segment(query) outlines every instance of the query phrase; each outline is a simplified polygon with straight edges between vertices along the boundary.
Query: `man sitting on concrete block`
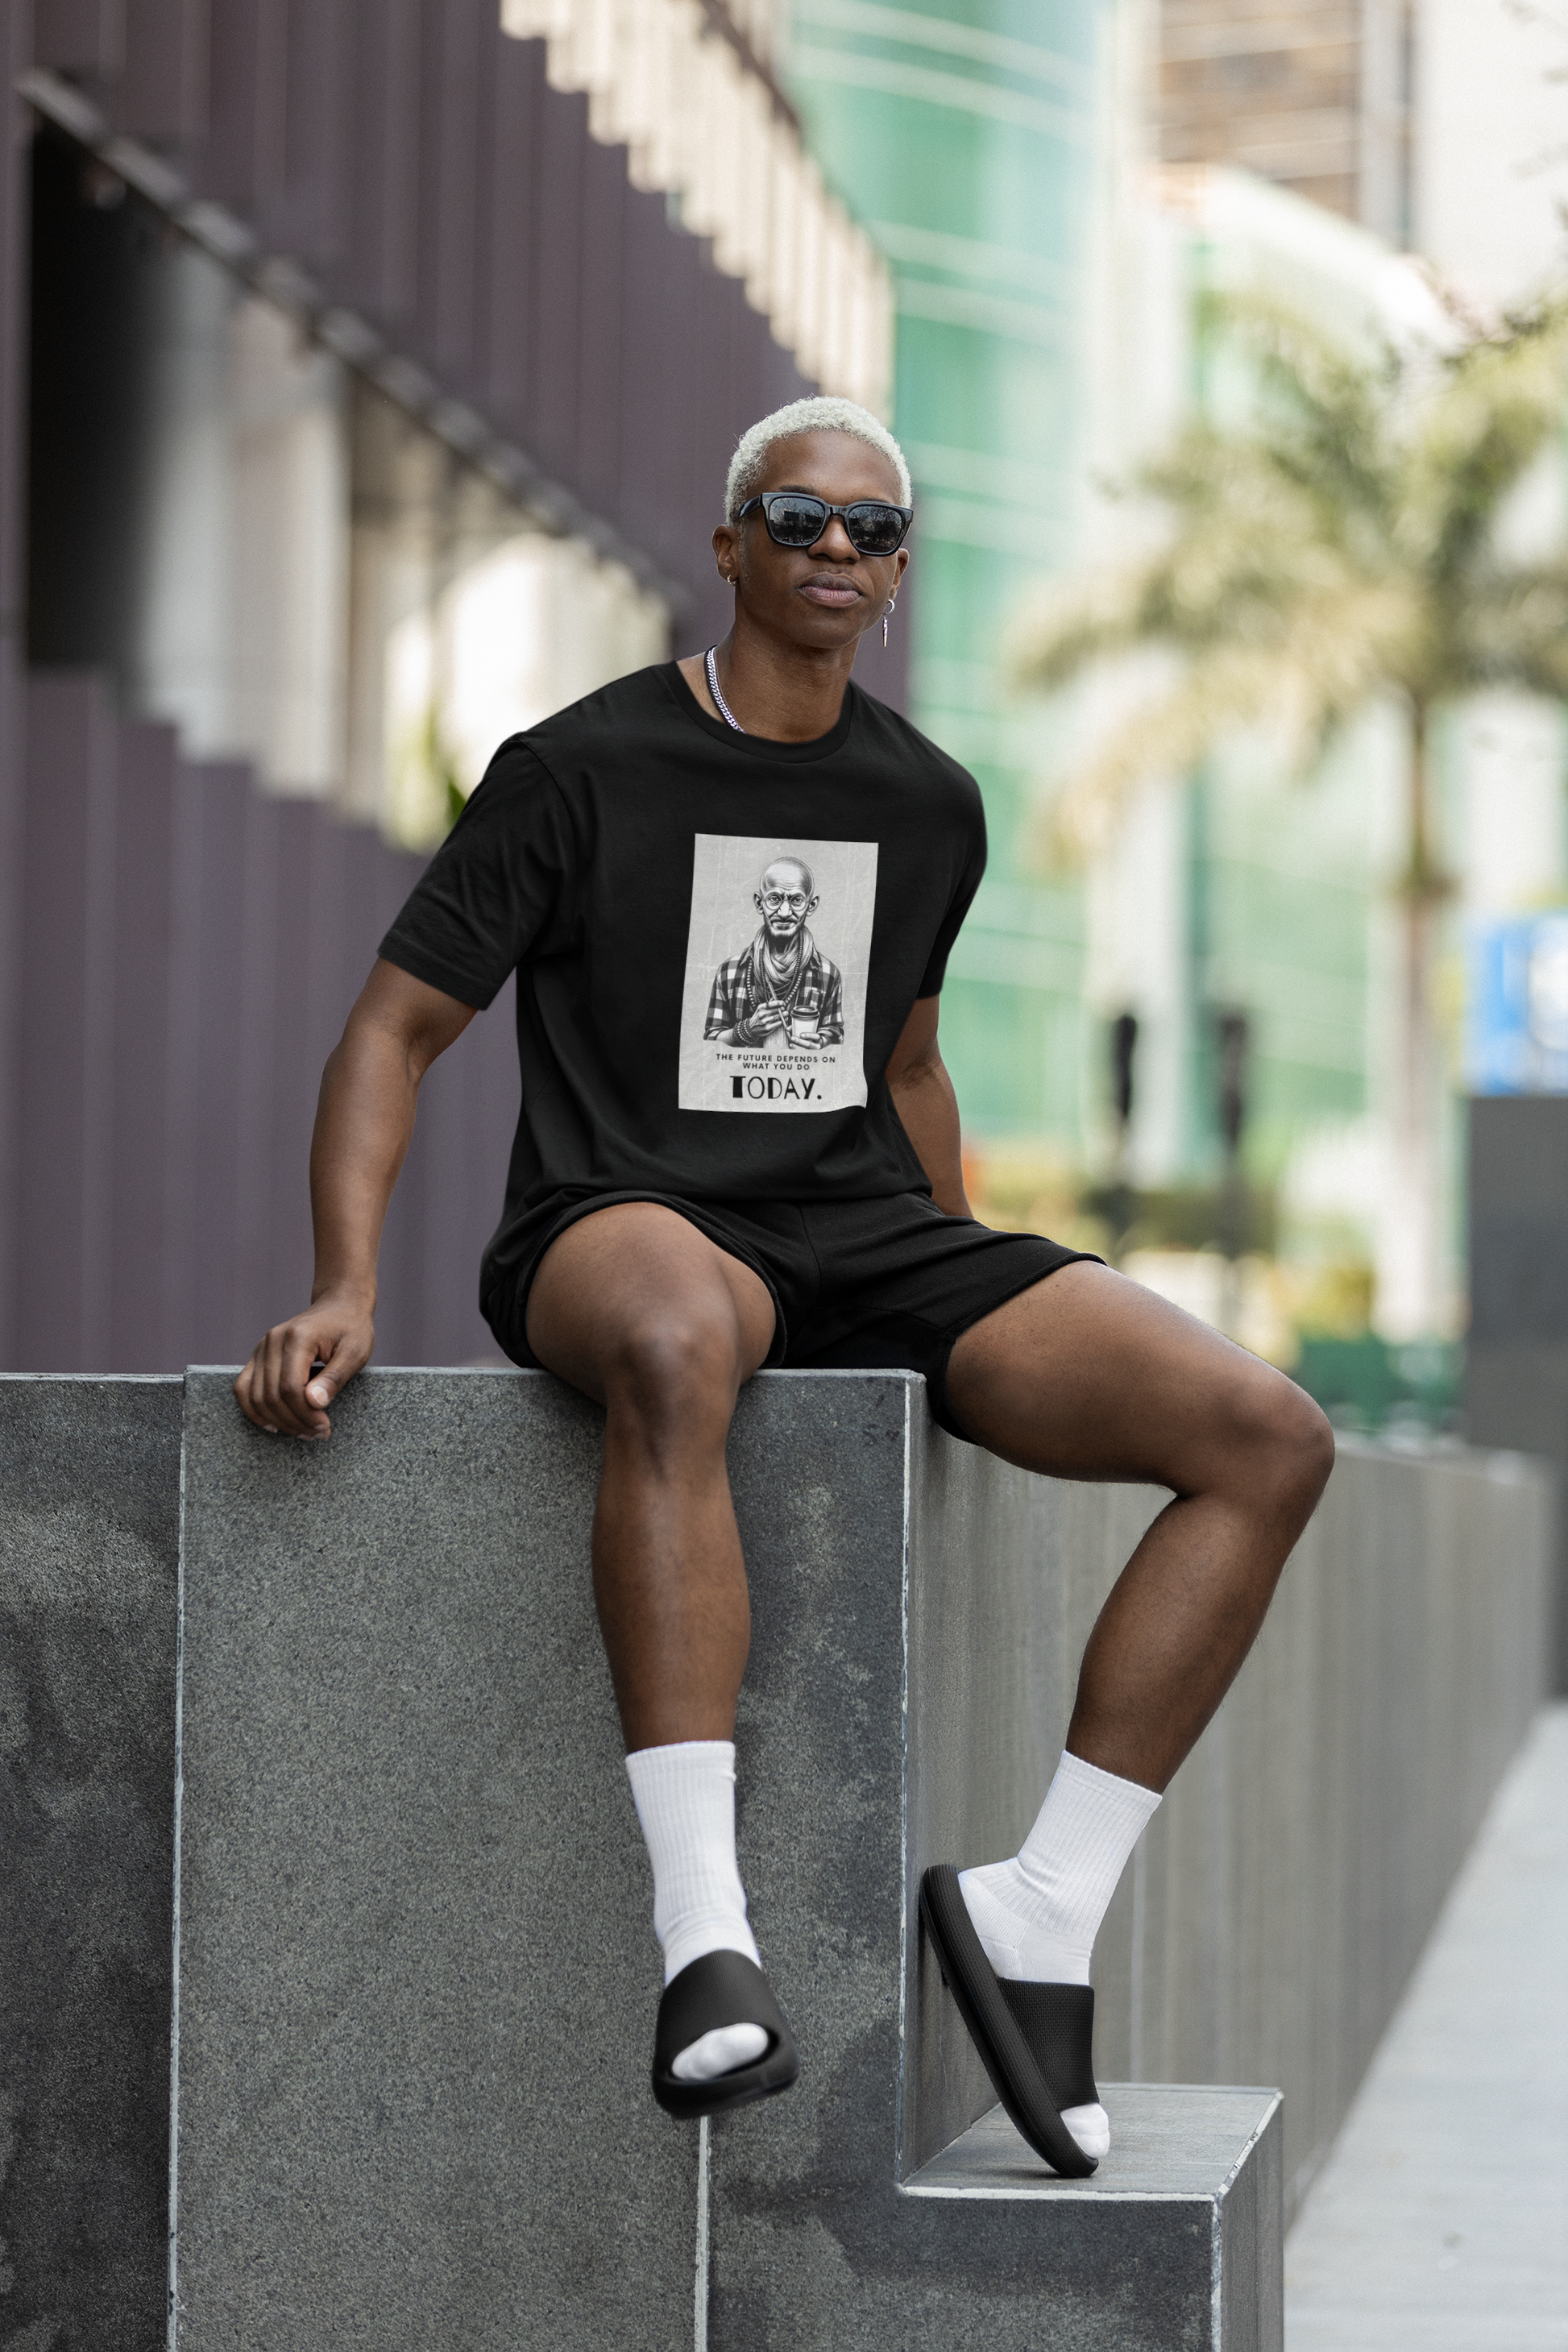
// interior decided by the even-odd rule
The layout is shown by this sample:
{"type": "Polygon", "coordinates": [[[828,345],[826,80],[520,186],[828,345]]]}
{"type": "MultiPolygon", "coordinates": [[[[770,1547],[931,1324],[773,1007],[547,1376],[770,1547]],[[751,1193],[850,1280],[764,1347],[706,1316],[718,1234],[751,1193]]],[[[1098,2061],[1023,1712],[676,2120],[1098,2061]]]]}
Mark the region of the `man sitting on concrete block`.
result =
{"type": "Polygon", "coordinates": [[[243,1410],[265,1431],[325,1439],[331,1401],[372,1356],[378,1241],[426,1070],[515,971],[522,1105],[502,1216],[481,1268],[482,1311],[513,1361],[549,1369],[605,1407],[605,1444],[594,1532],[594,1587],[654,1876],[654,1925],[665,1961],[653,2087],[675,2114],[712,2113],[787,2088],[797,2070],[791,2036],[762,1972],[735,1859],[732,1730],[750,1637],[747,1586],[724,1463],[738,1391],[762,1365],[914,1368],[944,1429],[1029,1470],[1066,1479],[1156,1482],[1173,1490],[1108,1599],[1086,1651],[1066,1749],[1031,1833],[1013,1859],[927,1873],[921,1907],[942,1969],[1009,2114],[1058,2173],[1088,2173],[1109,2142],[1090,2070],[1090,1948],[1137,1835],[1236,1675],[1331,1465],[1331,1433],[1315,1404],[1282,1375],[1097,1261],[1037,1235],[986,1230],[963,1195],[957,1103],[936,1042],[944,965],[985,866],[982,799],[969,774],[850,677],[861,635],[892,618],[912,510],[908,469],[890,434],[853,403],[814,398],[776,412],[741,439],[713,545],[735,612],[723,646],[623,678],[505,744],[393,927],[324,1075],[310,1163],[317,1262],[311,1305],[266,1334],[235,1384],[243,1410]]]}

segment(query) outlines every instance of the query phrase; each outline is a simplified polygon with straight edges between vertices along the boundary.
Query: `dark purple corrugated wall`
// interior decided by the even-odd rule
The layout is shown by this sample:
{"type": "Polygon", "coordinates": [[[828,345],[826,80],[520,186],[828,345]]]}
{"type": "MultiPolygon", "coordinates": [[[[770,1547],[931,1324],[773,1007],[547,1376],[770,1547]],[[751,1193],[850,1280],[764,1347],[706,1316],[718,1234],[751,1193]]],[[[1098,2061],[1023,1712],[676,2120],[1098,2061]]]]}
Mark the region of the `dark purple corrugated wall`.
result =
{"type": "MultiPolygon", "coordinates": [[[[21,672],[27,110],[17,107],[0,180],[0,1369],[153,1370],[242,1358],[263,1328],[306,1299],[310,1272],[305,1153],[321,1064],[418,864],[311,804],[266,798],[240,768],[185,761],[170,730],[126,720],[96,675],[21,672]]],[[[695,648],[728,625],[707,545],[729,449],[746,422],[809,387],[702,245],[669,225],[663,200],[630,189],[623,154],[587,137],[585,102],[545,85],[542,47],[500,35],[497,0],[0,0],[6,88],[32,64],[68,76],[121,131],[169,157],[196,191],[233,208],[269,254],[290,258],[647,557],[688,598],[679,635],[695,648]]],[[[380,1360],[459,1362],[493,1349],[475,1306],[479,1251],[498,1213],[518,1090],[509,990],[426,1078],[415,1148],[396,1192],[383,1254],[380,1360]]]]}
{"type": "Polygon", "coordinates": [[[810,388],[735,282],[714,270],[704,244],[670,226],[664,198],[629,186],[625,152],[590,140],[585,99],[547,86],[542,41],[515,42],[500,32],[498,0],[39,0],[36,62],[73,76],[115,127],[175,162],[195,193],[229,206],[256,234],[264,253],[298,263],[332,302],[348,308],[620,532],[692,596],[689,625],[706,643],[724,619],[708,543],[730,449],[747,422],[810,388]]]}
{"type": "MultiPolygon", "coordinates": [[[[384,931],[423,864],[312,803],[263,795],[242,766],[183,761],[172,729],[123,719],[98,675],[36,672],[27,693],[18,1129],[21,1133],[16,1370],[155,1370],[240,1358],[268,1325],[307,1300],[311,1271],[306,1160],[319,1073],[384,931]]],[[[460,1362],[497,1353],[476,1307],[478,1254],[498,1213],[519,1093],[509,986],[425,1079],[415,1143],[396,1190],[384,1245],[377,1352],[382,1361],[460,1362]]]]}
{"type": "Polygon", "coordinates": [[[33,15],[27,0],[0,0],[0,73],[5,79],[4,144],[0,146],[0,1369],[18,1363],[17,1277],[22,1250],[19,1208],[22,1167],[19,1101],[21,1025],[24,781],[22,705],[26,635],[21,590],[25,573],[24,461],[26,287],[27,109],[8,95],[29,61],[33,15]]]}

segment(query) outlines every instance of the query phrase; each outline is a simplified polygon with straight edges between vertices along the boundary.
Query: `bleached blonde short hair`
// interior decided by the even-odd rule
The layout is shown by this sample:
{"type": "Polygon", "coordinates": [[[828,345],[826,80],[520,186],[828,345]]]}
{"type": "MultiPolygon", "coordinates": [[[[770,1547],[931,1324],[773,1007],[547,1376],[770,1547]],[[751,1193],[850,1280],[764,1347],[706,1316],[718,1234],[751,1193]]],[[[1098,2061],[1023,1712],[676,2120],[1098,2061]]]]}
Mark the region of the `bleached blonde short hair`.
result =
{"type": "Polygon", "coordinates": [[[726,488],[725,515],[728,522],[734,524],[742,506],[754,494],[763,473],[767,451],[775,441],[801,433],[832,430],[853,436],[876,449],[893,465],[899,480],[899,503],[912,504],[911,481],[904,455],[893,436],[869,410],[846,398],[822,395],[802,399],[784,406],[752,425],[741,437],[730,465],[726,488]]]}

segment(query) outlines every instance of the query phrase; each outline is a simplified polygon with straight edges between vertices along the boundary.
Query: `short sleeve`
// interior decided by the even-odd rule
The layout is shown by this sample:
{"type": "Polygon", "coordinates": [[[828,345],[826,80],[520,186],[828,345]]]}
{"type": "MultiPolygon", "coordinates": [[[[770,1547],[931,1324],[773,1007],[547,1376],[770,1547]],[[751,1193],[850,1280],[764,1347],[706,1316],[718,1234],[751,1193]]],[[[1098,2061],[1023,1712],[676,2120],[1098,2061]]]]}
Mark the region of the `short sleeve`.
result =
{"type": "Polygon", "coordinates": [[[487,1008],[512,971],[556,929],[570,901],[579,860],[570,815],[556,780],[521,738],[502,746],[379,947],[382,958],[478,1011],[487,1008]]]}
{"type": "Polygon", "coordinates": [[[942,918],[917,995],[920,1000],[934,996],[942,992],[949,955],[975,896],[986,867],[987,847],[984,814],[977,787],[971,786],[974,799],[969,851],[956,887],[942,918]]]}

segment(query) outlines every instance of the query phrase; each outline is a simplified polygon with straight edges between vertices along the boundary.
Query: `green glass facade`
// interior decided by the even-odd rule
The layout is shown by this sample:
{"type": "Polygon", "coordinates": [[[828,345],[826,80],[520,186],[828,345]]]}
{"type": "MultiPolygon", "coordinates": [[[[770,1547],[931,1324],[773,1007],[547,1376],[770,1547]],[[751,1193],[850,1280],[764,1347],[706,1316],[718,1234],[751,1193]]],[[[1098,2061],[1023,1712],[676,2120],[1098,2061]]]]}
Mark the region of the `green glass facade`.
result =
{"type": "MultiPolygon", "coordinates": [[[[1117,329],[1137,344],[1110,363],[1093,331],[1091,270],[1132,252],[1107,241],[1110,150],[1130,90],[1117,85],[1121,0],[927,0],[917,9],[869,0],[791,0],[790,87],[824,172],[889,257],[897,292],[895,427],[910,460],[918,502],[910,594],[912,716],[980,779],[991,832],[990,873],[951,963],[942,1031],[968,1132],[987,1158],[1100,1172],[1110,1156],[1109,1023],[1118,1011],[1139,1016],[1138,1080],[1131,1167],[1142,1186],[1212,1187],[1222,1165],[1215,1022],[1237,1010],[1248,1019],[1246,1161],[1255,1183],[1283,1190],[1302,1150],[1355,1162],[1373,1112],[1373,1049],[1379,1006],[1378,879],[1389,858],[1379,821],[1400,757],[1384,722],[1356,730],[1310,783],[1285,782],[1256,745],[1238,744],[1184,784],[1156,853],[1128,836],[1107,853],[1092,942],[1085,881],[1042,879],[1031,839],[1038,779],[1052,763],[1049,722],[1008,694],[1000,653],[1005,624],[1031,583],[1084,561],[1096,542],[1088,461],[1127,472],[1175,423],[1149,387],[1182,383],[1194,408],[1231,411],[1196,299],[1207,287],[1261,280],[1351,333],[1368,314],[1376,248],[1362,231],[1236,174],[1212,220],[1148,204],[1115,231],[1160,262],[1140,277],[1149,313],[1117,329]],[[1110,442],[1089,409],[1110,363],[1123,375],[1110,442]],[[1105,922],[1122,929],[1107,963],[1105,922]]],[[[1286,1245],[1370,1254],[1372,1216],[1353,1171],[1316,1242],[1303,1230],[1286,1245]]]]}
{"type": "Polygon", "coordinates": [[[1082,1141],[1086,1033],[1082,1003],[1082,890],[1033,878],[1023,837],[1042,749],[1037,730],[1010,707],[1000,672],[999,636],[1021,588],[1070,557],[1080,499],[1088,278],[1107,0],[937,0],[915,10],[857,0],[794,0],[789,65],[792,90],[823,169],[890,258],[898,297],[895,428],[910,459],[918,504],[911,592],[911,716],[979,778],[992,835],[990,874],[952,960],[943,1009],[943,1047],[959,1088],[966,1126],[981,1135],[1037,1137],[1075,1154],[1082,1141]]]}
{"type": "Polygon", "coordinates": [[[1221,1160],[1215,1024],[1222,1010],[1242,1010],[1248,1021],[1247,1165],[1256,1181],[1277,1184],[1302,1140],[1361,1118],[1367,1110],[1369,948],[1375,850],[1365,784],[1365,738],[1303,783],[1247,772],[1246,761],[1216,763],[1187,786],[1185,1034],[1181,1151],[1170,1174],[1184,1181],[1212,1182],[1221,1160]]]}
{"type": "MultiPolygon", "coordinates": [[[[1395,785],[1404,758],[1397,718],[1389,710],[1365,716],[1304,779],[1283,775],[1266,750],[1240,739],[1184,786],[1185,968],[1183,978],[1185,1055],[1180,1150],[1171,1172],[1185,1181],[1212,1182],[1222,1160],[1215,1028],[1222,1011],[1241,1010],[1248,1021],[1245,1164],[1256,1182],[1279,1185],[1301,1147],[1347,1131],[1368,1115],[1374,974],[1371,969],[1379,868],[1388,864],[1391,844],[1380,843],[1380,804],[1395,785]]],[[[1225,235],[1194,234],[1184,255],[1184,299],[1191,339],[1191,404],[1215,423],[1243,427],[1258,396],[1254,369],[1204,312],[1208,297],[1263,278],[1282,299],[1351,337],[1360,330],[1364,302],[1348,256],[1338,285],[1328,267],[1295,284],[1268,241],[1277,193],[1260,189],[1258,218],[1242,214],[1225,235]]]]}

